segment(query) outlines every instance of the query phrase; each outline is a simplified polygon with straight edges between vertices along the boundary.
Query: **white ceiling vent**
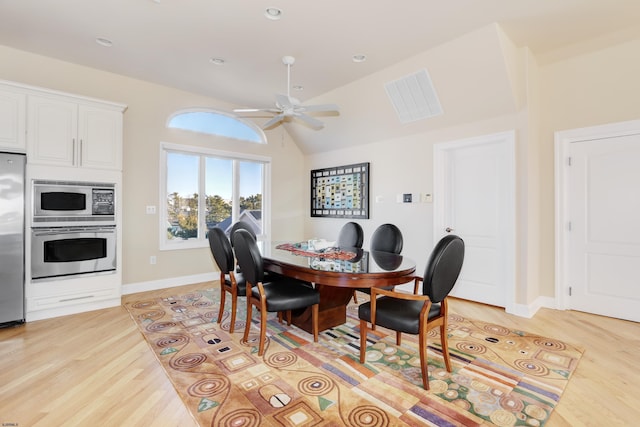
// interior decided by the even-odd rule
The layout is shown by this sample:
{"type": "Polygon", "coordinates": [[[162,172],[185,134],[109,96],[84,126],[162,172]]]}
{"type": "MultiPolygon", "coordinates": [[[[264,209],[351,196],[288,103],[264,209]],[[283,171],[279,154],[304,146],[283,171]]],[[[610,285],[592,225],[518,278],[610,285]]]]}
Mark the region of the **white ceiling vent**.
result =
{"type": "Polygon", "coordinates": [[[443,111],[428,73],[425,69],[416,73],[385,84],[386,91],[396,111],[401,122],[406,123],[440,115],[443,111]]]}

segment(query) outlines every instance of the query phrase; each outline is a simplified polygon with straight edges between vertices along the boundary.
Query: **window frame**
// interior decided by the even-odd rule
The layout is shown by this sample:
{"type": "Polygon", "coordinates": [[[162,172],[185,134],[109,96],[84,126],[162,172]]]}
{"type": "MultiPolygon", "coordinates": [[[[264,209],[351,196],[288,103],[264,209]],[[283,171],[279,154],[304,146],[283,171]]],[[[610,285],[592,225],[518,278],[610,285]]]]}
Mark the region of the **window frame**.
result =
{"type": "MultiPolygon", "coordinates": [[[[208,247],[208,242],[206,238],[206,232],[201,234],[199,230],[206,230],[205,211],[199,204],[198,215],[198,237],[194,239],[187,239],[167,240],[166,235],[166,226],[168,219],[166,206],[167,190],[167,153],[173,152],[199,156],[200,168],[198,173],[199,201],[204,200],[205,176],[203,166],[205,157],[214,157],[237,161],[243,161],[258,162],[263,164],[262,187],[262,234],[257,236],[259,241],[264,240],[270,235],[271,225],[271,157],[199,147],[165,142],[161,142],[159,146],[160,153],[159,158],[159,169],[160,173],[158,222],[159,230],[159,247],[161,251],[199,248],[208,247]]],[[[232,202],[232,224],[239,219],[239,169],[234,162],[233,169],[232,202]]]]}
{"type": "Polygon", "coordinates": [[[256,144],[261,144],[266,145],[268,141],[263,129],[253,122],[234,115],[227,112],[206,108],[187,108],[176,111],[168,117],[165,126],[168,129],[175,129],[183,131],[197,133],[203,135],[216,136],[225,138],[229,138],[234,140],[256,144]],[[237,137],[232,135],[201,131],[201,130],[170,126],[171,121],[177,116],[190,113],[210,113],[208,114],[223,116],[236,121],[246,126],[255,132],[261,141],[256,141],[237,137]]]}

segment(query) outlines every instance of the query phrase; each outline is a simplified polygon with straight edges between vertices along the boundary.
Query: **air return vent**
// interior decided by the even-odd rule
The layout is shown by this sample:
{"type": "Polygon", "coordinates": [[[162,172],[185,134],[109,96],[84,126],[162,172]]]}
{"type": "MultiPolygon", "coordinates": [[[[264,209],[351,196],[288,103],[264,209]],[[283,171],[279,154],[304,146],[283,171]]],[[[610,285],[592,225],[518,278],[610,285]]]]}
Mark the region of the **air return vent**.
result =
{"type": "Polygon", "coordinates": [[[416,73],[385,84],[386,91],[402,123],[407,123],[423,119],[440,115],[443,111],[428,73],[425,69],[416,73]]]}

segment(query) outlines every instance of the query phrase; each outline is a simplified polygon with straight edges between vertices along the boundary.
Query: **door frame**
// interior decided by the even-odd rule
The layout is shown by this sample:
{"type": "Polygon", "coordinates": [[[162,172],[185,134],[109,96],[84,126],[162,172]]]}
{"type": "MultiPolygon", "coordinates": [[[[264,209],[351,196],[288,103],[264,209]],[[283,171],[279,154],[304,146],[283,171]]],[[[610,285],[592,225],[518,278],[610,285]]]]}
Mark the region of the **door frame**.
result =
{"type": "Polygon", "coordinates": [[[568,252],[569,226],[568,182],[570,145],[575,143],[640,134],[640,120],[629,121],[554,132],[555,148],[555,259],[555,304],[557,309],[569,309],[569,271],[568,264],[569,256],[568,252]]]}
{"type": "Polygon", "coordinates": [[[434,194],[436,198],[434,205],[433,230],[434,240],[439,239],[442,233],[444,214],[444,203],[440,202],[439,195],[446,191],[446,184],[445,157],[450,150],[459,148],[499,143],[504,151],[505,157],[511,160],[506,172],[507,176],[503,177],[508,187],[504,195],[505,206],[508,206],[509,211],[505,213],[506,223],[504,229],[508,231],[508,235],[504,236],[503,241],[505,248],[505,268],[504,275],[506,282],[505,309],[506,313],[516,313],[516,222],[516,175],[515,130],[496,133],[434,144],[433,149],[434,175],[434,194]]]}

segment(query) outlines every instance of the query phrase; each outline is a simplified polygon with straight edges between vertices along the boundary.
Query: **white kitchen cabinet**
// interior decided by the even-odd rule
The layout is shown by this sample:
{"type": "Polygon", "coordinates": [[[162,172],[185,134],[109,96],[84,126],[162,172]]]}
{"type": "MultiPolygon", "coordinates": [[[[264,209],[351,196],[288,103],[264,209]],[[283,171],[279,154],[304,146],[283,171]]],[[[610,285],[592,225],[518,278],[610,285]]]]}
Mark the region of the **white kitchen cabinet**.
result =
{"type": "Polygon", "coordinates": [[[114,274],[100,275],[71,278],[55,281],[30,281],[26,288],[26,322],[117,306],[121,305],[121,276],[119,272],[114,274]]]}
{"type": "Polygon", "coordinates": [[[122,129],[123,117],[121,107],[108,104],[102,105],[95,102],[79,102],[75,99],[56,96],[42,96],[30,95],[27,100],[27,140],[28,162],[35,164],[104,169],[122,170],[122,129]]]}
{"type": "Polygon", "coordinates": [[[20,152],[24,153],[26,150],[26,95],[7,87],[0,85],[0,151],[20,152]]]}

